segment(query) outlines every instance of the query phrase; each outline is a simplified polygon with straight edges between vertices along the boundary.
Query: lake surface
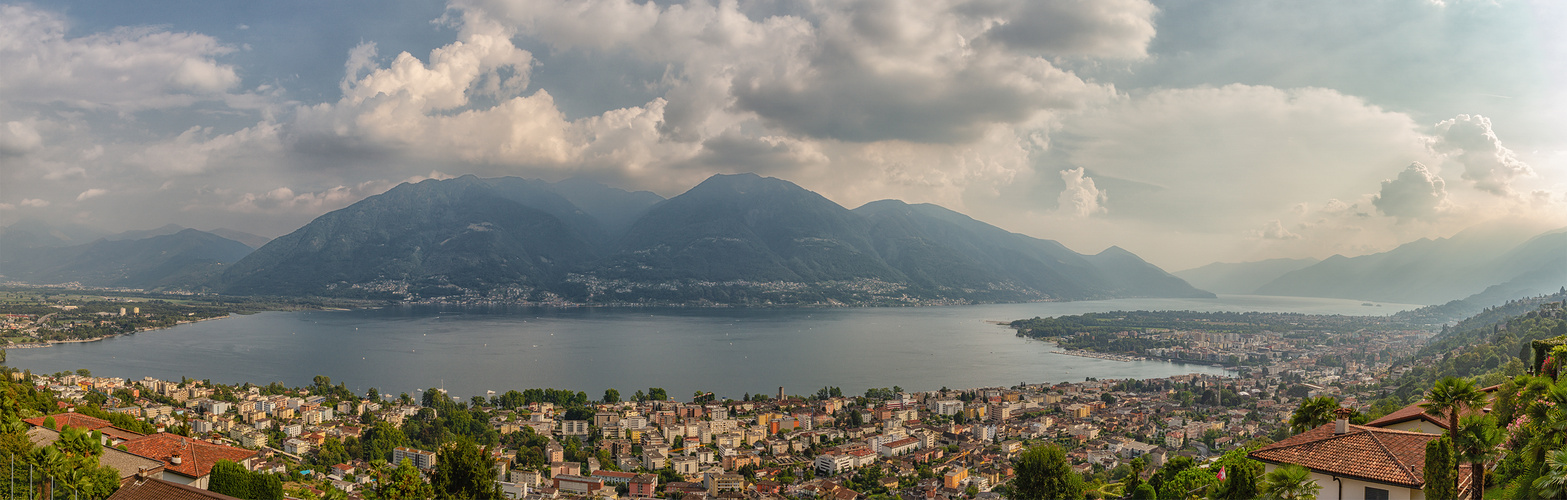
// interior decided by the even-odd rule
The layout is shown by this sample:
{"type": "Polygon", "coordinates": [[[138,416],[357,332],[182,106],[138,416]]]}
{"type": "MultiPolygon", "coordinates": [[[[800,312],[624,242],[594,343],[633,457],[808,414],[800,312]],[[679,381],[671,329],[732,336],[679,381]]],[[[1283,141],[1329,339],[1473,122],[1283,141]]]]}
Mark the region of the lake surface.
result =
{"type": "Polygon", "coordinates": [[[870,388],[900,386],[907,390],[980,387],[1104,378],[1156,378],[1189,373],[1225,373],[1220,368],[1151,361],[1120,362],[1059,354],[1056,345],[1016,337],[1014,331],[991,321],[1123,310],[1267,311],[1318,314],[1385,315],[1418,306],[1393,304],[1370,307],[1357,300],[1222,295],[1219,299],[1146,299],[912,308],[779,309],[582,309],[401,307],[345,311],[270,312],[197,323],[94,342],[9,350],[9,366],[45,373],[86,368],[99,376],[209,379],[221,383],[308,385],[315,375],[324,375],[361,393],[371,387],[394,394],[443,385],[454,397],[539,387],[580,390],[597,400],[606,388],[617,388],[625,398],[640,388],[664,387],[673,398],[687,399],[697,389],[736,399],[747,393],[811,394],[822,386],[837,386],[852,395],[870,388]]]}

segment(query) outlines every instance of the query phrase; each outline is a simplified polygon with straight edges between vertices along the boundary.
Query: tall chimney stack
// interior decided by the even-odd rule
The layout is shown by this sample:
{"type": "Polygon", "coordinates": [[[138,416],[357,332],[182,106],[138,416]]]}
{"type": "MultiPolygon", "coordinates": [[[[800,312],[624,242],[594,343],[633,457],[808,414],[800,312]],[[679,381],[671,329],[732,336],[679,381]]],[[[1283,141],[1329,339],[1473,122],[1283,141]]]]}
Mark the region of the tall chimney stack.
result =
{"type": "Polygon", "coordinates": [[[1341,435],[1348,432],[1349,418],[1354,412],[1353,410],[1346,408],[1339,408],[1333,411],[1336,417],[1335,424],[1335,435],[1341,435]]]}

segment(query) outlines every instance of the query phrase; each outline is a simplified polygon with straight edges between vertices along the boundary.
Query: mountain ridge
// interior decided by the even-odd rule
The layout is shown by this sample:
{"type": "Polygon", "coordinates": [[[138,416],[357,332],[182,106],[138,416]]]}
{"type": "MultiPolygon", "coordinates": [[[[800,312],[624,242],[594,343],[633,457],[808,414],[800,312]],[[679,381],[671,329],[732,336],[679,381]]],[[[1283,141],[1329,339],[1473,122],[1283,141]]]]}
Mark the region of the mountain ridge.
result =
{"type": "Polygon", "coordinates": [[[312,294],[403,300],[466,300],[541,302],[722,304],[728,305],[958,303],[1154,296],[1213,297],[1126,251],[1114,247],[1089,257],[1054,242],[1012,233],[935,205],[872,202],[852,211],[789,181],[751,174],[715,175],[672,199],[615,189],[582,180],[556,183],[515,178],[482,179],[472,176],[405,184],[318,218],[289,234],[276,238],[237,263],[210,285],[223,293],[312,294]]]}

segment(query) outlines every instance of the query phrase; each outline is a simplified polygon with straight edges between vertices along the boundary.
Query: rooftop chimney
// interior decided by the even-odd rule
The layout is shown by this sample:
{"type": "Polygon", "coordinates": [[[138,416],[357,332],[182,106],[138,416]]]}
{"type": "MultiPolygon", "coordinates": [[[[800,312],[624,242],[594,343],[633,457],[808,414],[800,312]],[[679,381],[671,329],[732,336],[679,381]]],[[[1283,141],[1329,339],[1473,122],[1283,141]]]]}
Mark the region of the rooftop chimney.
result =
{"type": "Polygon", "coordinates": [[[180,454],[176,453],[177,454],[172,455],[169,460],[172,465],[178,465],[182,464],[182,458],[180,454]]]}
{"type": "Polygon", "coordinates": [[[1335,424],[1335,434],[1340,435],[1347,433],[1349,422],[1349,418],[1354,412],[1353,410],[1345,408],[1339,408],[1333,411],[1336,417],[1335,424]]]}

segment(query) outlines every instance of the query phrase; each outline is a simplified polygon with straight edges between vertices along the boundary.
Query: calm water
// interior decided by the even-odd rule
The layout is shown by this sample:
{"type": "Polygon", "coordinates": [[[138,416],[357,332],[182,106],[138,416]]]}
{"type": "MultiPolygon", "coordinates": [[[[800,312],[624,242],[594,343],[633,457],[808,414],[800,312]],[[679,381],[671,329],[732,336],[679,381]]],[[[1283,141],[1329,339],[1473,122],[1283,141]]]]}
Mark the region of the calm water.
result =
{"type": "Polygon", "coordinates": [[[371,387],[393,394],[442,385],[458,397],[540,386],[580,390],[597,399],[607,387],[619,389],[626,398],[639,388],[662,387],[683,400],[698,389],[737,399],[746,392],[806,394],[829,384],[857,394],[868,388],[900,386],[911,391],[1107,378],[1154,378],[1195,372],[1222,373],[1218,368],[1157,362],[1119,362],[1056,354],[1054,345],[1017,338],[1012,330],[989,321],[1119,310],[1272,311],[1326,314],[1385,315],[1416,306],[1392,304],[1372,308],[1347,300],[1222,295],[1219,299],[1147,299],[944,307],[781,310],[729,309],[570,309],[401,307],[348,311],[271,312],[204,322],[96,342],[9,351],[9,365],[44,373],[85,368],[100,376],[210,379],[224,383],[280,381],[289,386],[308,385],[315,375],[325,375],[359,392],[371,387]]]}

